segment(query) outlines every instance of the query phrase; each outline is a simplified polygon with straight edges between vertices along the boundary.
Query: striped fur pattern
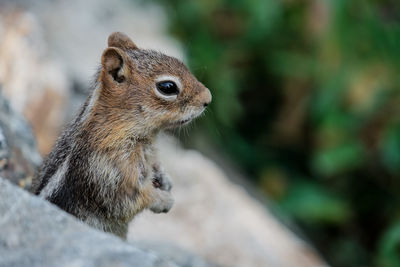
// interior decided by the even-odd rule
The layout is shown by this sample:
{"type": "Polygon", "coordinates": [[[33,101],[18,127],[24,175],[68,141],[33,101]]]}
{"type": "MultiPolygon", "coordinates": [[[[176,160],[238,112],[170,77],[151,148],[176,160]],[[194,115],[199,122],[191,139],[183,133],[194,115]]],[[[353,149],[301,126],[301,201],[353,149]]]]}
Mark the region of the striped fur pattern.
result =
{"type": "Polygon", "coordinates": [[[211,95],[208,89],[198,81],[179,60],[154,51],[140,49],[123,33],[112,33],[108,40],[108,46],[103,53],[101,67],[98,72],[91,92],[75,120],[67,127],[56,143],[52,151],[44,162],[33,181],[32,192],[44,198],[97,229],[115,234],[123,238],[126,237],[128,224],[136,214],[145,209],[149,209],[156,213],[169,211],[173,204],[173,198],[170,191],[172,186],[168,176],[163,170],[157,158],[157,154],[153,144],[157,134],[163,129],[176,127],[186,123],[200,115],[211,100],[211,95]],[[161,79],[176,81],[180,87],[179,94],[174,98],[163,97],[156,89],[156,83],[161,79]]]}

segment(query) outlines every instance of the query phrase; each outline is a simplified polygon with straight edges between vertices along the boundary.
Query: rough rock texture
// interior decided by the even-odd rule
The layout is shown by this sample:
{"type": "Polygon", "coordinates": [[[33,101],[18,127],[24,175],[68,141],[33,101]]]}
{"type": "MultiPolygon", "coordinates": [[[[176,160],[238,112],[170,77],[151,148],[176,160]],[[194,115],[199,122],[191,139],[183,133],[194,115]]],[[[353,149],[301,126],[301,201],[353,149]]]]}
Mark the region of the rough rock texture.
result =
{"type": "Polygon", "coordinates": [[[22,190],[12,185],[0,177],[0,267],[23,267],[28,266],[32,267],[41,266],[73,267],[130,266],[139,266],[143,267],[158,266],[179,266],[174,263],[163,259],[152,252],[143,250],[125,242],[114,236],[97,231],[78,221],[49,203],[22,190]]]}
{"type": "Polygon", "coordinates": [[[22,187],[26,188],[30,186],[36,167],[41,163],[41,158],[37,150],[35,141],[30,126],[25,121],[22,116],[15,112],[6,99],[2,96],[1,85],[0,87],[0,176],[1,176],[22,187]]]}
{"type": "Polygon", "coordinates": [[[159,141],[159,151],[162,162],[171,176],[174,183],[173,193],[175,198],[175,205],[168,214],[153,214],[148,212],[138,215],[130,225],[129,240],[160,246],[160,244],[171,244],[197,254],[212,262],[222,266],[274,266],[278,267],[307,266],[325,266],[316,253],[306,244],[275,219],[269,211],[254,199],[241,187],[232,183],[224,174],[219,167],[196,151],[185,150],[179,147],[173,139],[164,136],[159,141]]]}

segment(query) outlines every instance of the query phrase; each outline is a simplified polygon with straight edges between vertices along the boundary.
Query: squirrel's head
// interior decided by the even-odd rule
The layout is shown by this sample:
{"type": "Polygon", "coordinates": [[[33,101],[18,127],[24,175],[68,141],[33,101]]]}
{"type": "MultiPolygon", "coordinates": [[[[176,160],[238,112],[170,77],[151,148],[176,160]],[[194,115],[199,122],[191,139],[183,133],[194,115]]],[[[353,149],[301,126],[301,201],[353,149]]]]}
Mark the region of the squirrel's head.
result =
{"type": "Polygon", "coordinates": [[[182,62],[175,58],[150,50],[139,49],[128,36],[122,33],[116,32],[110,35],[108,39],[108,47],[104,51],[102,57],[102,67],[100,76],[101,90],[98,100],[103,107],[124,110],[124,119],[130,119],[151,131],[164,128],[170,128],[184,124],[200,115],[211,101],[211,92],[195,78],[182,62]]]}

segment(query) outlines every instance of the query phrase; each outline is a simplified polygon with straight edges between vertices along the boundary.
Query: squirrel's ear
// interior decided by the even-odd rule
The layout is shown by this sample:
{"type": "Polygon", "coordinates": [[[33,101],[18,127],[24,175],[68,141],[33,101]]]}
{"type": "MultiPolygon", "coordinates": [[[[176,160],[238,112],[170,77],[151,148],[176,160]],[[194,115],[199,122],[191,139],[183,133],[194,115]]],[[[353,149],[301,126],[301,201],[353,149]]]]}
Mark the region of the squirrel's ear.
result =
{"type": "Polygon", "coordinates": [[[125,53],[121,49],[113,47],[105,49],[102,56],[102,66],[104,70],[105,74],[111,76],[113,80],[119,83],[120,83],[124,82],[126,77],[125,76],[127,73],[127,66],[126,57],[125,53]]]}
{"type": "Polygon", "coordinates": [[[128,36],[123,33],[119,32],[115,32],[111,34],[108,39],[108,46],[111,47],[115,47],[120,48],[124,50],[134,50],[139,48],[134,44],[134,43],[128,36]]]}

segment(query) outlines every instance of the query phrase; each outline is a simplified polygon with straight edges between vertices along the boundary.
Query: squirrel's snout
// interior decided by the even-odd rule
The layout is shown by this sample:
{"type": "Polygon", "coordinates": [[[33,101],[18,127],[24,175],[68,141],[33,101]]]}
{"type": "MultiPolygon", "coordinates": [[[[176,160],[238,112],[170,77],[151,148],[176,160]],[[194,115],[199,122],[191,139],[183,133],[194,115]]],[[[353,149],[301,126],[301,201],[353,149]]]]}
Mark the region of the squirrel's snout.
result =
{"type": "Polygon", "coordinates": [[[212,96],[210,90],[207,88],[205,88],[203,95],[203,106],[206,107],[210,104],[212,100],[212,96]]]}

